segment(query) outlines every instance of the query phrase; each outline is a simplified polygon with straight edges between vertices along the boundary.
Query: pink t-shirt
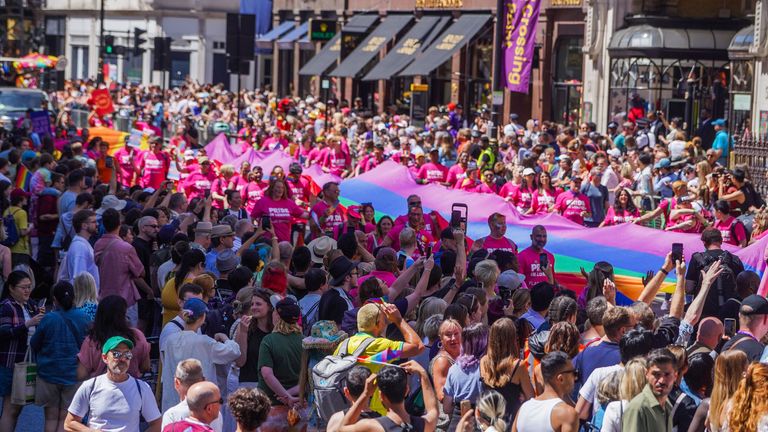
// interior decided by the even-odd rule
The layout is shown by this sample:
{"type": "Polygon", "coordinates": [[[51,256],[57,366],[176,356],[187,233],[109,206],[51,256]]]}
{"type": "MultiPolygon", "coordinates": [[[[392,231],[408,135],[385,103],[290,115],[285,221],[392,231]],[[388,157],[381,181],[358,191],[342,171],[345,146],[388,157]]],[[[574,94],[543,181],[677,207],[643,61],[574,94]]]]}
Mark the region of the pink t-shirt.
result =
{"type": "Polygon", "coordinates": [[[329,169],[331,174],[339,176],[350,166],[351,160],[349,155],[340,150],[334,151],[333,150],[327,152],[324,158],[321,162],[321,165],[329,169]]]}
{"type": "Polygon", "coordinates": [[[251,214],[256,204],[264,195],[265,188],[256,182],[249,182],[241,191],[241,195],[244,203],[244,207],[249,214],[251,214]]]}
{"type": "Polygon", "coordinates": [[[533,197],[536,193],[536,189],[531,187],[522,186],[519,187],[513,192],[511,201],[513,205],[515,205],[519,211],[524,212],[528,210],[532,207],[533,197]]]}
{"type": "Polygon", "coordinates": [[[294,200],[298,199],[305,202],[308,202],[308,198],[310,194],[309,189],[309,182],[303,177],[299,177],[299,179],[295,180],[291,178],[286,178],[286,184],[288,185],[289,195],[294,200]]]}
{"type": "Polygon", "coordinates": [[[457,164],[448,169],[446,180],[450,185],[450,187],[455,187],[458,182],[466,178],[465,168],[460,165],[461,164],[457,164]]]}
{"type": "Polygon", "coordinates": [[[575,193],[569,190],[561,194],[556,198],[555,207],[564,217],[583,226],[584,222],[582,212],[591,213],[591,208],[588,197],[581,193],[575,193]]]}
{"type": "Polygon", "coordinates": [[[139,166],[141,174],[141,186],[144,188],[150,187],[154,189],[158,189],[167,176],[170,165],[170,159],[168,155],[164,153],[157,153],[150,151],[143,153],[139,166]]]}
{"type": "MultiPolygon", "coordinates": [[[[431,232],[426,229],[416,231],[417,250],[426,250],[426,247],[430,247],[434,242],[431,232]]],[[[392,228],[392,229],[387,236],[391,239],[392,248],[396,250],[400,250],[400,243],[399,238],[400,232],[402,232],[406,225],[399,225],[392,228]]]]}
{"type": "Polygon", "coordinates": [[[493,183],[489,185],[485,183],[482,183],[476,187],[474,191],[478,193],[491,194],[497,194],[499,189],[497,185],[493,183]]]}
{"type": "MultiPolygon", "coordinates": [[[[433,232],[432,219],[429,214],[423,214],[423,220],[424,226],[426,231],[433,232]]],[[[393,226],[403,226],[407,225],[408,221],[408,215],[400,215],[394,220],[393,226]]]]}
{"type": "Polygon", "coordinates": [[[538,191],[534,194],[533,199],[532,205],[534,214],[544,214],[549,212],[550,206],[554,205],[555,201],[557,197],[562,191],[556,188],[552,190],[546,191],[538,191]]]}
{"type": "Polygon", "coordinates": [[[205,175],[199,171],[198,171],[190,175],[185,182],[185,189],[189,200],[196,198],[204,198],[206,190],[211,190],[214,180],[216,180],[216,174],[210,169],[205,175]]]}
{"type": "Polygon", "coordinates": [[[520,187],[520,185],[515,184],[511,182],[508,182],[503,185],[498,194],[503,198],[511,201],[514,197],[520,187]]]}
{"type": "Polygon", "coordinates": [[[308,156],[308,160],[313,163],[318,163],[324,160],[329,149],[327,147],[323,148],[315,147],[310,151],[308,156]]]}
{"type": "Polygon", "coordinates": [[[268,196],[263,196],[255,205],[251,213],[252,219],[259,219],[263,216],[269,216],[277,237],[279,241],[290,241],[290,230],[292,219],[300,216],[304,211],[291,200],[287,198],[276,201],[268,196]]]}
{"type": "Polygon", "coordinates": [[[124,147],[115,152],[114,159],[119,169],[117,173],[118,177],[118,182],[126,186],[133,186],[135,179],[134,162],[132,161],[131,150],[133,150],[133,157],[136,161],[140,161],[142,157],[142,152],[137,149],[132,149],[129,147],[124,147]]]}
{"type": "MultiPolygon", "coordinates": [[[[344,212],[340,205],[337,204],[333,212],[329,216],[325,218],[324,224],[320,226],[320,230],[325,233],[331,233],[336,225],[345,223],[344,212]]],[[[313,217],[319,225],[320,218],[324,216],[326,211],[330,206],[323,200],[318,200],[316,204],[312,208],[313,217]]]]}
{"type": "Polygon", "coordinates": [[[497,239],[494,238],[489,235],[484,238],[483,247],[485,249],[490,253],[496,250],[501,250],[511,252],[516,254],[518,251],[517,245],[512,241],[504,237],[497,239]]]}
{"type": "MultiPolygon", "coordinates": [[[[542,270],[540,264],[540,253],[535,250],[531,247],[529,247],[518,253],[518,260],[520,272],[525,276],[525,282],[528,287],[532,287],[538,283],[549,281],[546,275],[542,270]]],[[[555,262],[554,255],[545,250],[541,253],[545,253],[548,257],[549,265],[554,267],[555,262]]]]}
{"type": "Polygon", "coordinates": [[[611,205],[606,213],[604,221],[604,225],[607,226],[616,225],[628,222],[631,222],[640,217],[639,211],[635,208],[634,212],[629,212],[627,209],[617,210],[611,205]]]}
{"type": "MultiPolygon", "coordinates": [[[[235,184],[232,180],[234,180],[234,178],[229,181],[226,180],[222,177],[217,177],[212,180],[211,185],[211,192],[219,195],[224,196],[227,189],[230,183],[235,184]]],[[[224,209],[224,203],[226,198],[223,199],[213,199],[212,203],[212,207],[218,209],[224,209]]]]}
{"type": "Polygon", "coordinates": [[[738,246],[746,238],[746,234],[744,226],[742,223],[738,223],[734,217],[730,216],[724,221],[716,220],[712,226],[720,231],[723,239],[723,243],[734,245],[738,246]]]}
{"type": "Polygon", "coordinates": [[[447,175],[447,168],[440,164],[436,164],[429,162],[421,167],[418,172],[417,178],[424,180],[426,180],[430,183],[441,183],[446,181],[447,175]]]}

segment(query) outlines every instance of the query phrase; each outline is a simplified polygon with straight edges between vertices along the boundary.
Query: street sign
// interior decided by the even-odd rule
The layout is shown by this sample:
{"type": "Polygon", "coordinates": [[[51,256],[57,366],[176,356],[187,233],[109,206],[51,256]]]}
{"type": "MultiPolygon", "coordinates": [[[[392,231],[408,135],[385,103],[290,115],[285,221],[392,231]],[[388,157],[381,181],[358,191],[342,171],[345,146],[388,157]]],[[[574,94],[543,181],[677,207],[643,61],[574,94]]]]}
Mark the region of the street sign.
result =
{"type": "Polygon", "coordinates": [[[315,19],[313,18],[309,20],[309,37],[310,41],[327,41],[333,38],[337,32],[337,24],[336,20],[330,19],[315,19]]]}
{"type": "Polygon", "coordinates": [[[493,91],[493,105],[503,105],[503,91],[500,91],[496,90],[498,91],[493,91]]]}
{"type": "Polygon", "coordinates": [[[330,88],[330,80],[328,79],[322,79],[321,84],[321,88],[325,90],[330,88]]]}

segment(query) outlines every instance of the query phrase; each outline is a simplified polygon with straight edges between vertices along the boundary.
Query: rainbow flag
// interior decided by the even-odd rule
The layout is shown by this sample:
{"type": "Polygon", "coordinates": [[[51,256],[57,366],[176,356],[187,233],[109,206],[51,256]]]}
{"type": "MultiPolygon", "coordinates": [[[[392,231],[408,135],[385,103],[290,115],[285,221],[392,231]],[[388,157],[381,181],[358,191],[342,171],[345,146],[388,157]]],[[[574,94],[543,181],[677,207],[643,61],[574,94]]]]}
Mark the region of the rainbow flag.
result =
{"type": "MultiPolygon", "coordinates": [[[[590,272],[596,261],[608,261],[614,266],[619,302],[627,303],[637,299],[643,287],[641,279],[648,270],[656,271],[662,264],[673,243],[683,243],[686,260],[695,252],[705,250],[698,235],[668,232],[631,224],[599,228],[586,228],[555,214],[523,216],[511,205],[495,194],[483,194],[450,189],[437,185],[417,185],[408,169],[389,160],[373,170],[343,182],[341,186],[342,204],[353,205],[370,201],[373,196],[377,218],[384,215],[395,217],[406,213],[406,198],[412,194],[420,195],[425,213],[435,211],[449,220],[453,202],[468,204],[468,236],[475,239],[488,235],[487,216],[494,212],[506,215],[507,225],[506,236],[516,242],[520,250],[529,247],[531,228],[540,224],[547,228],[548,238],[546,249],[555,255],[555,269],[558,282],[580,295],[587,283],[581,272],[581,267],[590,272]]],[[[743,250],[729,245],[723,247],[739,256],[746,268],[764,276],[766,265],[762,255],[768,245],[768,236],[743,250]]],[[[664,283],[663,292],[674,291],[675,275],[672,271],[664,283]]],[[[763,276],[760,293],[768,293],[768,284],[763,276]]]]}
{"type": "Polygon", "coordinates": [[[388,349],[371,356],[361,356],[357,358],[358,362],[364,364],[388,364],[394,361],[400,360],[402,355],[402,350],[394,350],[388,349]]]}
{"type": "Polygon", "coordinates": [[[15,187],[23,190],[29,193],[29,187],[32,174],[28,168],[24,165],[20,163],[18,166],[15,184],[15,187]]]}

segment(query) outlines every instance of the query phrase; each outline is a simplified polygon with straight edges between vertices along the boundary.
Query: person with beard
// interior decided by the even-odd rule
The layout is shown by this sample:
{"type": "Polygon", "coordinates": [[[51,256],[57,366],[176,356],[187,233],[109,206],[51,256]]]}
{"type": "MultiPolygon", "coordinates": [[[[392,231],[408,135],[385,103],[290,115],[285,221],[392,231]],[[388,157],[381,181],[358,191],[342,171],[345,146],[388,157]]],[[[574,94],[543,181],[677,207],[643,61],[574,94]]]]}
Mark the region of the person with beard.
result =
{"type": "Polygon", "coordinates": [[[132,350],[134,346],[132,341],[121,336],[113,336],[106,341],[102,348],[102,360],[107,366],[107,372],[84,382],[77,391],[69,408],[64,426],[65,430],[76,431],[103,430],[140,430],[139,426],[142,419],[148,423],[147,432],[160,432],[162,416],[157,406],[152,390],[148,384],[128,375],[128,368],[133,357],[132,350]],[[84,425],[83,420],[87,415],[88,423],[84,425]]]}

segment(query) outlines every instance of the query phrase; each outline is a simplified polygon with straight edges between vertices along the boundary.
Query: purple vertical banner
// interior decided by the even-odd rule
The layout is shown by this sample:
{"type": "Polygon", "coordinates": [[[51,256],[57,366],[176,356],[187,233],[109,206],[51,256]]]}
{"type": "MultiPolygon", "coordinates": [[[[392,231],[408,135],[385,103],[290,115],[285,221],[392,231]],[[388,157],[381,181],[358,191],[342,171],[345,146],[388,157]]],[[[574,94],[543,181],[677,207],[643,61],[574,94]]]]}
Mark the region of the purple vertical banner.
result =
{"type": "Polygon", "coordinates": [[[504,0],[504,24],[502,46],[504,53],[503,69],[506,86],[510,91],[527,94],[529,90],[530,75],[534,53],[535,40],[541,0],[504,0]]]}

